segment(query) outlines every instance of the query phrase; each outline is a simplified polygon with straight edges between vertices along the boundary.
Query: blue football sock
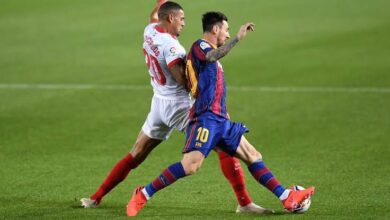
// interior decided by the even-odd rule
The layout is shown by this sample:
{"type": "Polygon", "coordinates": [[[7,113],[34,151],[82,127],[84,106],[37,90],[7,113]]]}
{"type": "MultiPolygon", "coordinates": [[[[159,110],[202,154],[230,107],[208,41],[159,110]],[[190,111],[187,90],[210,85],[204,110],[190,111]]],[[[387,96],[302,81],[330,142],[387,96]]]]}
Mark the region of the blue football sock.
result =
{"type": "Polygon", "coordinates": [[[279,198],[283,193],[285,189],[278,181],[273,175],[271,171],[267,168],[262,160],[258,160],[251,164],[248,168],[252,175],[257,181],[268,189],[272,192],[279,198]]]}
{"type": "Polygon", "coordinates": [[[173,183],[179,179],[186,176],[184,169],[181,163],[177,162],[178,163],[173,164],[163,171],[161,175],[158,177],[152,182],[147,185],[146,185],[145,189],[149,196],[150,197],[151,197],[158,191],[173,183]]]}

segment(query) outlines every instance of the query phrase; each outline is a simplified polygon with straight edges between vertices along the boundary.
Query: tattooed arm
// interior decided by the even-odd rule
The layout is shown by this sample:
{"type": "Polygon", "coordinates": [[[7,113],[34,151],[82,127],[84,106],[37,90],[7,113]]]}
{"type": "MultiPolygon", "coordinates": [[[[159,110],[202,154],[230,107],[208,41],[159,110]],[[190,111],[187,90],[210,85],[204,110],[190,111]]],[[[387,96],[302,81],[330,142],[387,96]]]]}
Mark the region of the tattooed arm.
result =
{"type": "Polygon", "coordinates": [[[209,51],[206,55],[206,61],[209,62],[214,62],[220,59],[229,53],[229,52],[237,43],[239,41],[237,37],[234,38],[234,39],[222,46],[216,49],[209,51]]]}
{"type": "Polygon", "coordinates": [[[224,45],[219,47],[219,48],[209,51],[206,55],[206,61],[209,62],[214,62],[220,59],[229,53],[232,48],[236,45],[238,41],[244,38],[249,30],[253,31],[254,29],[254,24],[252,23],[247,23],[243,25],[242,25],[238,33],[237,32],[237,36],[230,41],[224,45]]]}

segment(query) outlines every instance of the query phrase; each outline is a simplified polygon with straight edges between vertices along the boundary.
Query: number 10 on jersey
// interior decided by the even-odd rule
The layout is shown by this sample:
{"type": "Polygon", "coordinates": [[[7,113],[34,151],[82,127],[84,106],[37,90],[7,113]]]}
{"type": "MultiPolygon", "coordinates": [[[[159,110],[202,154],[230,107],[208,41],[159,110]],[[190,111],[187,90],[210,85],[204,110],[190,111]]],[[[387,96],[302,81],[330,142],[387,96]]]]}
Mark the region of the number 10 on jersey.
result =
{"type": "Polygon", "coordinates": [[[197,133],[196,141],[199,141],[203,143],[206,143],[208,139],[209,134],[209,130],[205,128],[201,127],[199,127],[197,131],[198,135],[197,133]]]}

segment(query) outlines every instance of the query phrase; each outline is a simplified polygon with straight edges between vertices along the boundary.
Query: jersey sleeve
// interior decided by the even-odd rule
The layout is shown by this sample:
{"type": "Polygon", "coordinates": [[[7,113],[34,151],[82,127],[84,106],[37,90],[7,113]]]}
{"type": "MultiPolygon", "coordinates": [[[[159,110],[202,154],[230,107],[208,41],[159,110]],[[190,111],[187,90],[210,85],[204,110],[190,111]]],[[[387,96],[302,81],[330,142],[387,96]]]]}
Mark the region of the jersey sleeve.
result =
{"type": "Polygon", "coordinates": [[[164,55],[168,68],[170,68],[180,61],[182,60],[184,61],[186,57],[186,52],[184,48],[178,43],[180,42],[171,42],[166,44],[164,48],[164,55]]]}
{"type": "Polygon", "coordinates": [[[195,57],[201,61],[206,61],[206,55],[209,51],[213,50],[212,44],[211,46],[208,42],[201,40],[199,40],[194,43],[192,48],[193,54],[195,57]]]}

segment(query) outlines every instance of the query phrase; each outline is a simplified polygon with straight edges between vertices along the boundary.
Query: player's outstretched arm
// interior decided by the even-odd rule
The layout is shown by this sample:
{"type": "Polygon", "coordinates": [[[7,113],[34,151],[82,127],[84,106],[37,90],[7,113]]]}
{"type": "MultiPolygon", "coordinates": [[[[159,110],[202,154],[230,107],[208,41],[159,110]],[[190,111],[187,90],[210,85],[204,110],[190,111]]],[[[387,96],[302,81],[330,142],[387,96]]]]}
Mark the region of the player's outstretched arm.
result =
{"type": "Polygon", "coordinates": [[[255,27],[254,23],[249,22],[241,26],[239,31],[238,32],[236,36],[238,39],[239,40],[243,39],[246,35],[248,32],[249,31],[254,31],[254,27],[255,27]]]}
{"type": "Polygon", "coordinates": [[[239,41],[245,37],[248,31],[254,31],[254,24],[252,23],[247,23],[243,25],[242,25],[235,38],[234,38],[230,41],[224,45],[216,49],[209,51],[206,55],[206,61],[210,62],[214,62],[220,59],[229,53],[230,51],[238,42],[239,41]]]}
{"type": "Polygon", "coordinates": [[[157,0],[156,6],[155,7],[151,13],[149,21],[149,23],[157,23],[158,21],[158,12],[159,8],[162,4],[166,2],[166,0],[157,0]]]}

